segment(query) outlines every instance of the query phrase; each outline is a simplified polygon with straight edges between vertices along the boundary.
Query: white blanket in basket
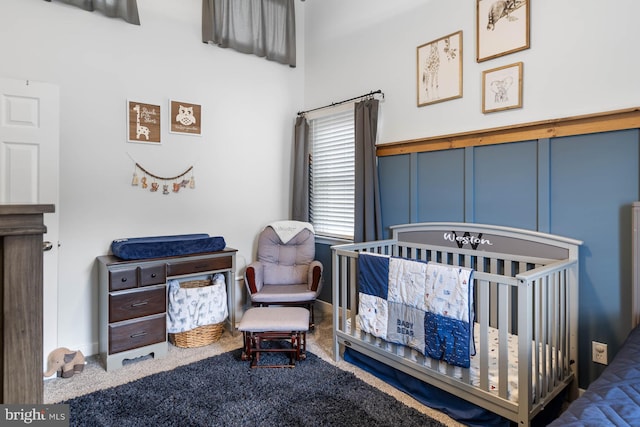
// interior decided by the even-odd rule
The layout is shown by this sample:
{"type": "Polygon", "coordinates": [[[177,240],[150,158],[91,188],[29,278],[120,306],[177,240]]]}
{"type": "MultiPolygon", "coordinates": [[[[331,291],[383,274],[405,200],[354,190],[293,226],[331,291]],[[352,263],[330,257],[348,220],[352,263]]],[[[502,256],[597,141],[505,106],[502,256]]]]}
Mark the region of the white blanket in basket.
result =
{"type": "Polygon", "coordinates": [[[219,273],[214,275],[211,286],[195,288],[181,288],[178,280],[168,280],[168,302],[167,333],[175,333],[186,332],[200,326],[216,324],[224,321],[228,315],[226,288],[224,276],[219,273]]]}

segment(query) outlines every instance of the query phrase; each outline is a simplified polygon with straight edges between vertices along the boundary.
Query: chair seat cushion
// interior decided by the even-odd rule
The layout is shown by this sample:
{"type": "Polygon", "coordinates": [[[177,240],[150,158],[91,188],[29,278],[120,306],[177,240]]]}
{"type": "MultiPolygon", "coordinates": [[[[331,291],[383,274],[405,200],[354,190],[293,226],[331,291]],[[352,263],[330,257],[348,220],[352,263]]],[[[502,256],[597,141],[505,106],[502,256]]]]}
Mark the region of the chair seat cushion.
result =
{"type": "Polygon", "coordinates": [[[252,302],[257,303],[272,303],[301,302],[312,301],[317,298],[317,293],[308,289],[307,284],[287,285],[271,285],[265,284],[259,292],[251,295],[252,302]]]}
{"type": "Polygon", "coordinates": [[[309,311],[301,307],[255,307],[247,310],[242,317],[238,327],[239,331],[254,332],[280,332],[307,331],[309,326],[309,311]]]}

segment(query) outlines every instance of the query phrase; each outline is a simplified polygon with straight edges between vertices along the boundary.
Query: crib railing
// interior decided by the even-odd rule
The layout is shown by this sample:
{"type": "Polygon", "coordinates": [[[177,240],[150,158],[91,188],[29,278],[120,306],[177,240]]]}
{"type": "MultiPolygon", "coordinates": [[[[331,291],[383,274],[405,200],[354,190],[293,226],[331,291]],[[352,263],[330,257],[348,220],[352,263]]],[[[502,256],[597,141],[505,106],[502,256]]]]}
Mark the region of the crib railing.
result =
{"type": "Polygon", "coordinates": [[[459,395],[460,387],[466,392],[466,399],[514,421],[529,419],[566,386],[576,376],[576,366],[572,358],[577,346],[571,323],[577,321],[577,286],[575,280],[569,280],[577,274],[577,260],[558,260],[432,246],[385,240],[333,247],[333,292],[334,358],[339,361],[341,345],[350,346],[372,357],[381,356],[401,369],[412,372],[425,381],[434,383],[445,390],[459,395]],[[357,285],[357,260],[359,252],[368,252],[474,268],[474,299],[475,327],[479,329],[479,338],[476,343],[478,363],[478,384],[472,385],[469,370],[450,366],[443,367],[443,362],[432,360],[404,346],[386,343],[357,329],[358,292],[357,285]],[[510,393],[508,370],[511,361],[507,343],[510,336],[517,336],[518,382],[518,400],[529,404],[516,405],[510,393]],[[490,377],[489,328],[497,329],[498,341],[497,391],[491,390],[490,377]],[[452,373],[455,369],[460,373],[456,378],[452,373]]]}

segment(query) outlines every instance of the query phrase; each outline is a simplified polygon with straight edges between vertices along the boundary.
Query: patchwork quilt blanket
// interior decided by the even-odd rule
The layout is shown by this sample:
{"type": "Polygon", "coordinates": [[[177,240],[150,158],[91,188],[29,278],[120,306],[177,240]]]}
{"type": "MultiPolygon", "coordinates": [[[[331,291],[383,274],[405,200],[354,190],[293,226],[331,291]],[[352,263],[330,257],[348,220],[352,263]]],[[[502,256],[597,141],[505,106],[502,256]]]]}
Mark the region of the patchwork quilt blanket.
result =
{"type": "Polygon", "coordinates": [[[366,253],[360,253],[358,261],[359,305],[359,322],[362,330],[387,341],[408,346],[431,358],[442,360],[454,365],[468,368],[470,364],[470,357],[476,353],[473,338],[473,269],[366,253]]]}
{"type": "Polygon", "coordinates": [[[228,316],[227,298],[225,280],[222,274],[218,273],[213,276],[212,285],[196,288],[181,288],[179,280],[168,280],[168,300],[167,333],[175,333],[186,332],[200,326],[211,325],[223,322],[228,316]]]}

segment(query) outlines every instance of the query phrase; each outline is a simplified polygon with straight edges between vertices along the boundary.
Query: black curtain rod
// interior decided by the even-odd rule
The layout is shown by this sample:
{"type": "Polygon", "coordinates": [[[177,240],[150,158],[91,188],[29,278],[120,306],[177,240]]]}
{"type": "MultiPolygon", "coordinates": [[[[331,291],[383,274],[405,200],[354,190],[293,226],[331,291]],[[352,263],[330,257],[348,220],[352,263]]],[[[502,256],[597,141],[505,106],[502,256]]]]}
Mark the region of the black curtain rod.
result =
{"type": "Polygon", "coordinates": [[[377,91],[372,91],[367,94],[362,95],[352,98],[332,103],[331,104],[304,111],[300,111],[296,114],[299,116],[311,112],[343,104],[352,101],[368,97],[372,97],[376,94],[382,94],[384,100],[384,93],[380,90],[375,90],[377,91]]]}

